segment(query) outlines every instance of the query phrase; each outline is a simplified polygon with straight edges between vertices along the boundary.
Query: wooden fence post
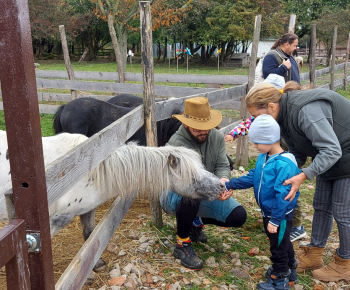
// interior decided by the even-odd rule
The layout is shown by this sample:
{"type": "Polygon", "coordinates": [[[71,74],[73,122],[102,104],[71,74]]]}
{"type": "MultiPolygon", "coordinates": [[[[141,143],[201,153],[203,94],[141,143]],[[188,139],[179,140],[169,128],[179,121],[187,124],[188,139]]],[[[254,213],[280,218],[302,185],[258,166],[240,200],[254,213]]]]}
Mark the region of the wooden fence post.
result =
{"type": "Polygon", "coordinates": [[[337,34],[337,24],[334,28],[333,42],[332,45],[332,59],[330,72],[331,76],[330,86],[330,90],[334,90],[335,72],[335,64],[336,52],[337,34]]]}
{"type": "MultiPolygon", "coordinates": [[[[261,23],[261,15],[257,15],[255,18],[255,23],[253,39],[252,46],[250,61],[249,70],[248,80],[247,93],[252,88],[254,84],[255,74],[256,62],[260,35],[261,23]]],[[[243,136],[238,139],[237,143],[236,158],[236,165],[239,166],[239,165],[246,166],[248,165],[248,155],[249,149],[248,136],[243,136]]],[[[242,97],[241,100],[240,114],[240,118],[245,121],[250,115],[248,111],[246,106],[245,97],[242,97]]]]}
{"type": "Polygon", "coordinates": [[[289,33],[294,33],[295,29],[296,16],[295,14],[291,14],[290,17],[288,32],[289,33]]]}
{"type": "MultiPolygon", "coordinates": [[[[156,116],[155,111],[154,75],[153,64],[152,30],[151,12],[150,3],[149,1],[140,1],[140,14],[141,36],[141,53],[143,73],[143,87],[144,109],[144,114],[147,146],[157,146],[156,116]]],[[[151,197],[156,195],[150,195],[151,219],[152,223],[160,227],[163,225],[162,218],[162,211],[158,197],[151,197]]]]}
{"type": "Polygon", "coordinates": [[[309,59],[310,77],[310,82],[315,89],[316,85],[316,75],[315,71],[316,65],[316,24],[314,23],[311,28],[311,32],[310,51],[309,59]]]}
{"type": "Polygon", "coordinates": [[[350,41],[350,31],[349,33],[347,45],[347,48],[345,60],[344,71],[344,90],[347,91],[347,79],[348,63],[349,57],[350,41]]]}
{"type": "MultiPolygon", "coordinates": [[[[71,80],[75,80],[75,77],[73,68],[71,67],[70,60],[69,52],[66,38],[65,29],[64,25],[60,25],[59,28],[61,38],[63,54],[64,54],[64,59],[68,75],[70,81],[71,80]]],[[[71,90],[72,101],[73,100],[77,98],[77,94],[76,90],[71,90]]]]}

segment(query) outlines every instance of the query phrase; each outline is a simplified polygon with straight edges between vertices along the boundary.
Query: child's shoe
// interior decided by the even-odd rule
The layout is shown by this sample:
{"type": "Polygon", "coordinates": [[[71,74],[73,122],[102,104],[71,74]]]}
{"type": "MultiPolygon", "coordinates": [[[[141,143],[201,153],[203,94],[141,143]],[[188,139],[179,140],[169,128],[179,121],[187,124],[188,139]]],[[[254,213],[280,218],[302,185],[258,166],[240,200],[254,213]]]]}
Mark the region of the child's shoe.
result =
{"type": "Polygon", "coordinates": [[[289,282],[289,274],[290,276],[291,272],[289,269],[288,272],[282,273],[278,273],[274,272],[273,268],[271,267],[266,271],[267,280],[266,282],[262,282],[258,284],[258,289],[261,290],[288,290],[290,289],[289,282]]]}

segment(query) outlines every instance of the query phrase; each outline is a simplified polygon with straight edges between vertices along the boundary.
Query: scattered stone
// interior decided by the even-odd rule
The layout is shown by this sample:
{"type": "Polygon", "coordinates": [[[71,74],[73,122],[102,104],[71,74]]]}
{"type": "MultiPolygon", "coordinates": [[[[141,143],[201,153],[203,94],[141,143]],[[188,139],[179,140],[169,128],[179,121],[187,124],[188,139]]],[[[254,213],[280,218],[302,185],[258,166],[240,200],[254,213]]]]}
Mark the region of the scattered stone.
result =
{"type": "Polygon", "coordinates": [[[175,284],[171,284],[169,288],[169,290],[181,290],[181,286],[180,286],[179,282],[175,282],[175,284]]]}
{"type": "Polygon", "coordinates": [[[243,166],[240,166],[238,170],[241,172],[244,172],[245,170],[243,166]]]}
{"type": "Polygon", "coordinates": [[[130,263],[126,265],[123,269],[126,274],[130,274],[131,270],[134,266],[132,263],[130,263]]]}
{"type": "Polygon", "coordinates": [[[127,255],[127,253],[123,250],[121,250],[118,254],[119,258],[120,257],[127,255]]]}
{"type": "Polygon", "coordinates": [[[228,286],[224,285],[220,285],[219,290],[229,290],[228,286]]]}
{"type": "Polygon", "coordinates": [[[305,288],[303,286],[299,284],[295,284],[294,286],[294,290],[302,290],[305,288]]]}
{"type": "Polygon", "coordinates": [[[195,278],[196,279],[191,279],[191,283],[197,285],[201,285],[201,281],[199,279],[195,278]]]}
{"type": "Polygon", "coordinates": [[[240,254],[237,252],[234,252],[230,253],[230,256],[233,258],[239,259],[240,258],[240,254]]]}
{"type": "Polygon", "coordinates": [[[133,240],[137,240],[138,238],[138,232],[134,230],[130,230],[132,231],[127,232],[126,237],[133,240]]]}
{"type": "Polygon", "coordinates": [[[149,241],[149,238],[145,236],[141,236],[140,240],[139,238],[139,243],[141,244],[145,243],[149,241]]]}
{"type": "Polygon", "coordinates": [[[111,286],[111,290],[121,290],[122,289],[121,286],[111,286]]]}
{"type": "Polygon", "coordinates": [[[223,243],[223,248],[227,250],[231,248],[231,246],[225,243],[223,243]]]}
{"type": "Polygon", "coordinates": [[[85,282],[85,285],[92,285],[94,281],[96,275],[95,272],[92,271],[87,278],[85,282]]]}
{"type": "Polygon", "coordinates": [[[105,285],[101,287],[97,290],[106,290],[107,288],[107,286],[105,285]]]}
{"type": "Polygon", "coordinates": [[[211,283],[209,279],[204,278],[203,280],[203,284],[206,285],[210,285],[211,283]]]}
{"type": "Polygon", "coordinates": [[[215,268],[219,266],[218,262],[217,264],[214,257],[209,257],[205,262],[205,263],[208,267],[215,268]]]}
{"type": "Polygon", "coordinates": [[[188,280],[189,279],[184,278],[183,277],[183,281],[184,285],[188,285],[192,283],[188,280]]]}
{"type": "Polygon", "coordinates": [[[143,243],[138,247],[137,251],[143,253],[147,253],[151,252],[151,248],[149,244],[150,243],[145,242],[147,243],[143,243]]]}
{"type": "Polygon", "coordinates": [[[111,286],[122,286],[126,280],[126,276],[124,274],[123,276],[117,277],[112,279],[108,281],[108,284],[111,286]]]}
{"type": "Polygon", "coordinates": [[[127,278],[124,284],[124,288],[125,287],[129,290],[135,290],[137,286],[134,280],[135,279],[129,278],[127,278]]]}
{"type": "Polygon", "coordinates": [[[259,248],[258,247],[254,247],[250,249],[248,253],[249,256],[254,256],[259,254],[259,248]]]}
{"type": "Polygon", "coordinates": [[[120,269],[115,269],[111,270],[109,274],[110,274],[110,276],[112,279],[117,277],[121,276],[121,272],[120,269]]]}
{"type": "Polygon", "coordinates": [[[142,214],[138,216],[139,220],[141,218],[148,219],[148,216],[144,214],[142,214]]]}
{"type": "Polygon", "coordinates": [[[247,274],[247,273],[243,271],[239,268],[234,268],[230,270],[230,272],[233,276],[243,279],[247,279],[251,277],[247,274]]]}
{"type": "Polygon", "coordinates": [[[271,261],[269,260],[271,259],[266,256],[256,256],[254,257],[260,261],[271,261]]]}
{"type": "Polygon", "coordinates": [[[118,253],[117,248],[118,250],[118,245],[112,242],[110,242],[107,247],[107,249],[109,252],[117,254],[118,253]]]}

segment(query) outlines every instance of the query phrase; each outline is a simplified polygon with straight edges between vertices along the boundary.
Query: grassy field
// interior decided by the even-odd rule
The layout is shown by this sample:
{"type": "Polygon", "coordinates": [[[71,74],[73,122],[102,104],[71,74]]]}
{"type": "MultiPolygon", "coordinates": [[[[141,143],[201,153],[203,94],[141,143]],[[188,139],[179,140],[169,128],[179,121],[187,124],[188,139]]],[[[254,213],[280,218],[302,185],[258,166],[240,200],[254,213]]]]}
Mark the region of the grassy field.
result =
{"type": "MultiPolygon", "coordinates": [[[[219,289],[219,285],[224,283],[227,285],[232,283],[240,289],[255,289],[257,283],[264,278],[264,273],[269,262],[247,254],[252,247],[259,247],[259,256],[269,257],[269,244],[266,236],[262,231],[261,215],[256,204],[252,190],[238,190],[234,192],[234,197],[246,208],[248,215],[247,223],[240,229],[229,229],[212,226],[206,226],[206,232],[209,237],[208,243],[195,245],[196,252],[204,261],[213,256],[220,266],[214,268],[206,267],[199,272],[189,271],[179,271],[179,268],[173,267],[162,269],[161,273],[171,281],[177,281],[181,278],[192,279],[204,277],[210,281],[210,287],[205,289],[219,289]],[[249,274],[248,278],[234,276],[229,272],[233,268],[238,268],[249,274]],[[239,259],[241,264],[232,258],[231,252],[236,252],[240,255],[239,259]]],[[[305,181],[300,190],[301,194],[300,198],[304,219],[303,224],[308,234],[312,233],[311,228],[313,211],[312,202],[315,184],[315,179],[311,182],[305,181]]],[[[73,68],[77,70],[94,71],[116,71],[116,63],[98,62],[90,62],[88,63],[73,63],[73,68]]],[[[54,134],[52,127],[52,115],[41,114],[40,117],[43,136],[49,136],[54,134]]],[[[65,70],[64,61],[40,61],[40,69],[65,70]]],[[[190,73],[218,74],[214,64],[209,67],[197,65],[190,65],[190,73]]],[[[313,289],[315,283],[312,279],[310,271],[299,275],[300,284],[306,289],[313,289]]],[[[331,236],[334,242],[327,246],[324,258],[327,264],[331,259],[330,254],[337,245],[337,230],[334,226],[331,236]]],[[[247,74],[247,68],[238,69],[230,68],[221,68],[219,74],[247,74]]],[[[169,73],[167,64],[155,63],[155,73],[169,73]]],[[[164,236],[175,235],[175,229],[167,225],[160,229],[164,236]]],[[[334,286],[339,288],[333,288],[327,284],[321,283],[322,289],[339,289],[347,286],[342,282],[334,286]]],[[[239,111],[221,110],[224,116],[237,117],[239,111]]],[[[5,130],[4,113],[0,110],[0,129],[5,130]]],[[[338,92],[350,100],[350,92],[339,89],[338,92]]],[[[132,72],[141,72],[141,65],[134,63],[132,72]]],[[[176,224],[175,218],[165,215],[165,221],[176,224]]],[[[157,263],[157,258],[152,256],[147,257],[150,263],[157,263]]],[[[201,289],[205,286],[201,285],[188,287],[185,289],[201,289]]],[[[186,65],[182,65],[178,73],[186,73],[186,65]]],[[[255,160],[250,158],[248,169],[254,166],[255,160]]],[[[176,73],[176,66],[173,62],[171,69],[171,73],[176,73]]],[[[295,241],[294,248],[299,251],[299,243],[295,241]]],[[[151,229],[152,225],[148,224],[144,231],[151,229]]],[[[164,247],[165,252],[171,254],[169,250],[164,247]]],[[[308,71],[305,65],[302,72],[308,71]]]]}

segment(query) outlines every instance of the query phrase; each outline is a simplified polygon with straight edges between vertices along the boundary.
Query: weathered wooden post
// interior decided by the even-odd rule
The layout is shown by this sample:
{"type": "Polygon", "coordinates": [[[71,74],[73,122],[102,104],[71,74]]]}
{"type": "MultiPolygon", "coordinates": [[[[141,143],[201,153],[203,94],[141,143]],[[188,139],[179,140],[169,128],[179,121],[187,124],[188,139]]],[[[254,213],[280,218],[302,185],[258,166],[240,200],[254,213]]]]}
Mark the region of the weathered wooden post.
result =
{"type": "Polygon", "coordinates": [[[337,24],[334,28],[333,42],[332,45],[332,58],[330,74],[331,74],[330,89],[333,90],[334,90],[335,72],[335,64],[336,52],[337,34],[337,24]]]}
{"type": "MultiPolygon", "coordinates": [[[[66,64],[66,69],[68,74],[69,80],[75,80],[75,77],[73,68],[71,67],[70,60],[69,52],[66,38],[65,29],[64,25],[60,25],[59,28],[61,38],[62,48],[64,56],[65,66],[66,64]]],[[[73,100],[77,98],[77,94],[76,90],[71,90],[71,94],[72,100],[73,100]]]]}
{"type": "MultiPolygon", "coordinates": [[[[257,15],[255,18],[255,23],[252,47],[250,60],[249,71],[248,79],[247,92],[252,88],[254,84],[255,74],[256,62],[259,42],[261,25],[261,15],[257,15]]],[[[242,138],[239,138],[237,142],[236,159],[236,165],[239,166],[239,165],[246,166],[248,165],[248,155],[249,149],[248,136],[242,136],[242,138]]],[[[242,97],[241,99],[240,114],[240,118],[245,121],[250,115],[248,111],[246,106],[245,97],[242,97]]]]}
{"type": "Polygon", "coordinates": [[[347,45],[346,56],[345,56],[344,73],[344,89],[346,92],[347,88],[347,79],[348,63],[349,57],[350,41],[350,33],[349,33],[347,45]]]}
{"type": "MultiPolygon", "coordinates": [[[[54,276],[47,195],[45,172],[42,145],[40,120],[32,44],[28,5],[28,0],[1,0],[0,5],[0,77],[7,132],[8,148],[10,163],[14,204],[17,217],[26,221],[26,235],[35,240],[37,244],[28,254],[30,281],[31,289],[55,289],[54,276]]],[[[24,289],[15,287],[10,289],[24,289]]]]}
{"type": "Polygon", "coordinates": [[[316,87],[316,75],[315,71],[316,65],[316,24],[314,23],[311,28],[311,32],[310,51],[309,59],[310,77],[310,83],[311,83],[313,87],[316,87]]]}
{"type": "MultiPolygon", "coordinates": [[[[153,58],[152,37],[152,33],[151,10],[149,1],[140,1],[140,13],[141,35],[141,53],[143,73],[143,87],[144,109],[144,114],[147,146],[157,146],[157,136],[156,125],[155,104],[154,81],[153,58]]],[[[162,217],[162,210],[160,205],[159,198],[154,195],[150,195],[151,219],[152,223],[158,226],[163,226],[162,217]]]]}
{"type": "Polygon", "coordinates": [[[294,33],[295,29],[296,16],[295,14],[291,14],[290,17],[288,32],[289,33],[294,33]]]}

